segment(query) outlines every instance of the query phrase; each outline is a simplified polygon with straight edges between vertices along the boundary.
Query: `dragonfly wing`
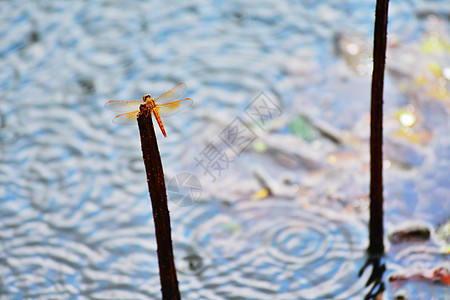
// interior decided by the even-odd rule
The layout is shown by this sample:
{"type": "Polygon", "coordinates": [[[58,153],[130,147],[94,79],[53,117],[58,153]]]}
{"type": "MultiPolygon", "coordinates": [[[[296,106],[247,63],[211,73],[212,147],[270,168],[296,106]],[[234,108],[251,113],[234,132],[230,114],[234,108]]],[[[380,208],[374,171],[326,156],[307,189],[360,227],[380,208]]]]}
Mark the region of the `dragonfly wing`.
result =
{"type": "Polygon", "coordinates": [[[179,84],[170,90],[155,99],[155,102],[158,104],[164,104],[172,101],[175,99],[180,97],[186,90],[186,84],[182,83],[179,84]]]}
{"type": "Polygon", "coordinates": [[[165,117],[166,118],[171,116],[176,113],[181,111],[192,105],[193,101],[189,98],[184,98],[186,99],[183,99],[167,103],[155,106],[157,110],[158,108],[158,112],[161,117],[165,117]]]}
{"type": "Polygon", "coordinates": [[[137,124],[136,120],[138,116],[139,112],[139,110],[135,111],[118,115],[113,119],[113,123],[121,125],[130,125],[137,124]]]}
{"type": "Polygon", "coordinates": [[[105,104],[105,108],[112,111],[121,112],[132,111],[139,110],[140,105],[146,103],[142,101],[129,101],[113,100],[111,101],[110,101],[105,104]]]}

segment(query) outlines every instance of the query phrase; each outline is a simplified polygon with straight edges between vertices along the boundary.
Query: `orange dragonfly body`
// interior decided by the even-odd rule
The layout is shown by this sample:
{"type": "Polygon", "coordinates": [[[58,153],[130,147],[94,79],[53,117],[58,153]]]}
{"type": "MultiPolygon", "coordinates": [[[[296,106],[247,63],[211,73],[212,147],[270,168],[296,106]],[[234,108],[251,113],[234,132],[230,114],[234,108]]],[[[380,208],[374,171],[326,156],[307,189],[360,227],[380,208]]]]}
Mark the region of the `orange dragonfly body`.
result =
{"type": "Polygon", "coordinates": [[[113,111],[120,112],[131,111],[131,112],[120,114],[113,119],[113,123],[122,125],[129,124],[136,124],[135,121],[137,118],[140,111],[139,106],[145,103],[153,114],[165,138],[167,135],[160,117],[168,117],[188,107],[192,104],[192,99],[188,98],[174,101],[173,100],[181,96],[186,90],[186,85],[182,82],[170,90],[155,99],[154,99],[148,94],[143,96],[143,101],[131,101],[113,100],[106,103],[105,108],[113,111]]]}

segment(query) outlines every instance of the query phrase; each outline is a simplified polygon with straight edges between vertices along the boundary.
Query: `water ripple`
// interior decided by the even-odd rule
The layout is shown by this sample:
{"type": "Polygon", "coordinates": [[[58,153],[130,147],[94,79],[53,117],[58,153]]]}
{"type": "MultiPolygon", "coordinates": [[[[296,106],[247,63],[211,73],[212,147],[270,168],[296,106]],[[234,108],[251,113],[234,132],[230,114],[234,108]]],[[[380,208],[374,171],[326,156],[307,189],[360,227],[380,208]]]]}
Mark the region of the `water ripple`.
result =
{"type": "MultiPolygon", "coordinates": [[[[164,139],[157,133],[167,179],[181,172],[193,172],[194,160],[209,143],[220,142],[219,134],[237,117],[245,117],[245,108],[262,90],[284,110],[271,129],[257,134],[261,145],[230,156],[236,163],[214,184],[202,180],[202,202],[188,208],[171,206],[175,257],[183,299],[299,299],[324,298],[361,299],[366,279],[356,277],[363,260],[367,234],[364,222],[346,211],[367,212],[368,152],[367,102],[355,94],[368,95],[370,78],[357,74],[343,57],[332,55],[338,32],[348,33],[348,41],[355,41],[351,28],[369,45],[373,27],[374,1],[256,1],[195,1],[187,3],[137,2],[1,2],[0,16],[0,206],[0,298],[140,298],[154,299],[160,297],[156,244],[137,126],[123,127],[111,124],[114,115],[104,109],[105,101],[115,99],[137,100],[147,93],[157,96],[181,81],[188,85],[186,96],[195,99],[192,108],[164,121],[169,136],[164,139]],[[340,142],[327,141],[319,131],[309,142],[291,134],[291,122],[299,117],[327,125],[340,142]],[[273,194],[256,202],[250,199],[266,184],[273,194]],[[308,196],[300,201],[297,193],[308,196]]],[[[416,126],[429,140],[419,145],[393,136],[390,151],[393,168],[387,171],[387,226],[412,216],[429,221],[431,227],[448,219],[447,180],[449,153],[448,125],[448,102],[429,98],[425,91],[434,85],[419,85],[420,78],[411,77],[418,69],[398,58],[420,57],[426,79],[447,88],[447,81],[438,80],[437,64],[441,63],[442,55],[422,55],[419,44],[424,40],[423,28],[446,29],[444,1],[420,2],[401,1],[390,4],[391,64],[388,74],[387,129],[395,127],[391,118],[398,106],[410,100],[419,112],[416,126]]],[[[448,258],[437,253],[436,245],[391,247],[391,266],[396,272],[415,265],[431,268],[448,258]]],[[[420,295],[439,298],[443,290],[431,285],[392,286],[391,294],[420,295]]],[[[314,131],[313,125],[305,121],[300,129],[314,131]]],[[[447,36],[444,30],[439,35],[445,44],[447,36]]]]}
{"type": "MultiPolygon", "coordinates": [[[[228,210],[220,210],[211,215],[211,207],[203,207],[195,206],[195,210],[183,215],[183,227],[184,235],[192,240],[190,244],[194,246],[197,252],[185,256],[191,267],[197,266],[199,270],[190,274],[196,277],[185,279],[188,286],[187,295],[202,281],[202,285],[215,288],[216,294],[226,297],[239,297],[235,292],[241,289],[243,295],[260,299],[268,299],[276,295],[293,299],[299,296],[303,299],[332,298],[347,299],[359,296],[364,289],[365,279],[357,279],[357,273],[363,262],[366,244],[366,226],[358,219],[350,216],[342,217],[333,212],[321,209],[316,211],[304,209],[294,202],[279,199],[250,203],[240,203],[228,210]],[[224,287],[220,282],[228,282],[224,287]]],[[[198,292],[207,299],[207,293],[203,294],[198,292]]]]}

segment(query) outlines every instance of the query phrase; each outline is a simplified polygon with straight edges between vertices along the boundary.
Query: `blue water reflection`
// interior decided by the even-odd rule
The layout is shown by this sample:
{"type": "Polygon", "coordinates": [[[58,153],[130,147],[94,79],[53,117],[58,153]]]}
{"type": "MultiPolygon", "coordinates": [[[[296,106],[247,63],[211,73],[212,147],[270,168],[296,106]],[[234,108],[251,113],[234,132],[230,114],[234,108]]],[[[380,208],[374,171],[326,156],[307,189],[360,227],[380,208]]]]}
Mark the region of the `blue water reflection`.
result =
{"type": "MultiPolygon", "coordinates": [[[[110,122],[115,115],[103,108],[106,101],[116,99],[139,100],[146,93],[158,96],[180,82],[186,82],[194,106],[164,121],[168,138],[157,133],[167,182],[184,171],[197,177],[202,189],[190,206],[180,206],[170,199],[175,258],[183,299],[362,299],[369,289],[364,286],[369,274],[359,278],[357,273],[364,263],[367,238],[369,168],[368,151],[372,37],[375,1],[212,1],[197,0],[188,3],[142,2],[0,2],[0,295],[0,299],[53,298],[160,299],[160,287],[153,222],[136,126],[116,126],[110,122]],[[239,123],[249,139],[234,145],[227,135],[239,123]],[[273,116],[259,123],[252,102],[262,110],[275,107],[273,116]],[[214,153],[216,160],[205,170],[199,162],[214,153]]],[[[387,247],[386,300],[404,296],[409,299],[445,299],[450,293],[448,282],[427,276],[440,267],[450,271],[448,256],[449,235],[443,231],[450,218],[448,173],[450,158],[450,141],[448,133],[450,69],[448,1],[399,1],[390,3],[388,56],[385,87],[385,206],[386,236],[414,225],[431,232],[427,240],[403,240],[387,247]],[[414,123],[403,123],[405,114],[414,116],[414,123]]]]}

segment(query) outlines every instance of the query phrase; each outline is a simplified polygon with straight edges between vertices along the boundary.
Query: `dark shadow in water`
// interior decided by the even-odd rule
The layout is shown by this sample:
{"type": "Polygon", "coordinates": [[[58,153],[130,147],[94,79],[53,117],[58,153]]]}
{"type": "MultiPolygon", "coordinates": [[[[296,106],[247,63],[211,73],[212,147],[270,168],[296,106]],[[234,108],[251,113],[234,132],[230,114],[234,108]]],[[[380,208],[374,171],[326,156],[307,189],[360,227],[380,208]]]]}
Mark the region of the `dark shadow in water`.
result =
{"type": "Polygon", "coordinates": [[[386,267],[382,256],[378,256],[369,255],[366,260],[365,264],[360,270],[358,274],[360,278],[368,266],[372,266],[372,272],[367,282],[366,281],[366,286],[372,285],[372,287],[366,295],[364,299],[374,299],[386,289],[382,280],[383,275],[386,270],[386,267]]]}

